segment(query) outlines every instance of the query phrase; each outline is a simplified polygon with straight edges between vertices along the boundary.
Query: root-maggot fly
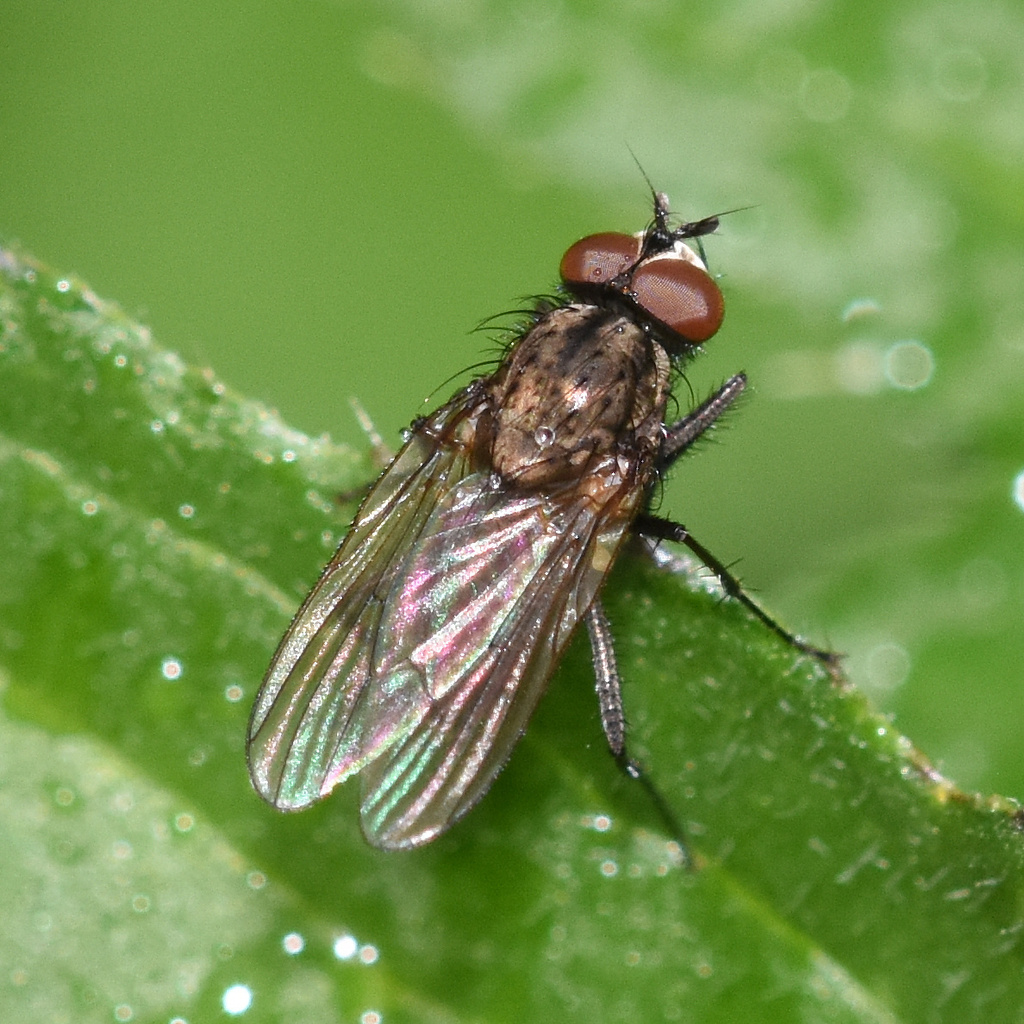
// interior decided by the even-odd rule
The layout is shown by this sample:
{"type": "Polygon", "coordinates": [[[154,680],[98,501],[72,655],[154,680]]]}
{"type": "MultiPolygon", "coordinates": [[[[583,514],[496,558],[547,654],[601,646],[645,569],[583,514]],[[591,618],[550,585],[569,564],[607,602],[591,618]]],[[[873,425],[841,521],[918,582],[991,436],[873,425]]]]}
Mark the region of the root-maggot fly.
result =
{"type": "Polygon", "coordinates": [[[674,370],[719,329],[725,311],[721,291],[687,241],[716,231],[717,216],[671,228],[667,198],[656,193],[653,222],[640,234],[601,233],[572,244],[561,260],[562,300],[541,299],[493,374],[476,379],[434,413],[413,423],[404,445],[363,501],[353,525],[282,639],[255,702],[249,726],[248,755],[252,783],[263,798],[281,810],[303,809],[358,772],[362,783],[361,821],[367,840],[384,850],[416,847],[441,835],[481,799],[510,756],[578,623],[584,619],[590,633],[602,724],[613,756],[630,775],[645,778],[626,750],[624,718],[610,626],[599,599],[601,587],[629,532],[685,544],[721,579],[724,589],[794,646],[831,665],[832,656],[791,636],[746,596],[732,575],[681,526],[653,515],[647,507],[659,476],[706,432],[743,391],[747,378],[738,373],[678,423],[664,423],[674,370]]]}

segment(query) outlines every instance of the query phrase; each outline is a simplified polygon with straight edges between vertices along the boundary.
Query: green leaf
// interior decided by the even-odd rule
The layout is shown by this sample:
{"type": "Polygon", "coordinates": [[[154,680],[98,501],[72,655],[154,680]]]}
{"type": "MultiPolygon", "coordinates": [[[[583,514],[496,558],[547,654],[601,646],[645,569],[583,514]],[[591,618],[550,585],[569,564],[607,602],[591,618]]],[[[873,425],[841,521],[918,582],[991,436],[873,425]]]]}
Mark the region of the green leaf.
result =
{"type": "Polygon", "coordinates": [[[272,413],[155,345],[144,329],[79,283],[7,251],[1,269],[0,409],[0,661],[7,676],[0,736],[5,987],[0,990],[0,1018],[88,1020],[214,1020],[236,984],[253,998],[246,1020],[521,1021],[525,1020],[852,1021],[1016,1020],[1024,998],[1020,929],[1024,857],[1015,805],[968,798],[946,782],[855,693],[836,686],[737,607],[723,603],[692,566],[624,556],[607,588],[636,752],[685,824],[700,870],[683,871],[644,792],[617,773],[601,737],[586,643],[575,643],[519,750],[484,802],[450,833],[423,851],[388,855],[367,847],[358,831],[354,785],[302,815],[276,815],[250,791],[242,747],[249,704],[279,636],[352,514],[338,499],[370,481],[370,459],[290,430],[272,413]]]}

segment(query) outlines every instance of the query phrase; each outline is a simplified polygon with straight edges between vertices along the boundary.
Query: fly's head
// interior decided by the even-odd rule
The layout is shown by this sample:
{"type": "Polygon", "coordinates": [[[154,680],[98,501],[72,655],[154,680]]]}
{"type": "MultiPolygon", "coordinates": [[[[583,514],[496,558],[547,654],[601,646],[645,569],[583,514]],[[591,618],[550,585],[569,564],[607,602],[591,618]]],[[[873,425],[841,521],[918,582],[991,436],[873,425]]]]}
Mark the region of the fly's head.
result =
{"type": "Polygon", "coordinates": [[[724,314],[724,299],[718,286],[709,273],[701,257],[685,241],[715,232],[719,222],[716,216],[670,228],[668,202],[664,193],[655,193],[655,219],[645,231],[634,235],[607,232],[587,236],[570,247],[561,259],[560,272],[565,288],[579,300],[599,304],[624,303],[637,314],[641,323],[651,329],[672,357],[687,357],[719,330],[724,314]]]}

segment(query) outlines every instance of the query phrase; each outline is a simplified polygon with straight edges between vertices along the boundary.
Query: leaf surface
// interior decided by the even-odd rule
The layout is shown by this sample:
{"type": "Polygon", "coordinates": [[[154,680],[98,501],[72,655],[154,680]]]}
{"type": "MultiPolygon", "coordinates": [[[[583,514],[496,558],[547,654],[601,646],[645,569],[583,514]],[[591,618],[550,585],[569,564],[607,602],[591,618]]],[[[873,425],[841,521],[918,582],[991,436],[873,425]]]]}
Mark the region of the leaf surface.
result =
{"type": "Polygon", "coordinates": [[[301,815],[276,815],[250,791],[242,749],[249,704],[278,639],[353,511],[336,499],[370,481],[370,460],[289,429],[271,412],[158,347],[141,326],[79,283],[8,251],[3,254],[0,433],[0,662],[7,677],[1,738],[5,939],[12,981],[0,994],[0,1016],[15,1021],[30,1012],[106,1022],[127,1006],[138,1020],[211,1019],[235,984],[249,989],[248,1020],[344,1021],[376,1012],[389,1021],[616,1020],[1014,1021],[1024,1000],[1021,941],[1022,842],[1013,804],[966,797],[947,783],[855,692],[838,687],[708,586],[700,571],[682,562],[657,567],[639,554],[624,555],[605,592],[624,676],[633,747],[685,824],[700,870],[682,871],[643,791],[618,775],[601,737],[586,641],[578,636],[510,765],[478,808],[438,843],[408,854],[384,854],[367,847],[358,832],[355,785],[301,815]]]}

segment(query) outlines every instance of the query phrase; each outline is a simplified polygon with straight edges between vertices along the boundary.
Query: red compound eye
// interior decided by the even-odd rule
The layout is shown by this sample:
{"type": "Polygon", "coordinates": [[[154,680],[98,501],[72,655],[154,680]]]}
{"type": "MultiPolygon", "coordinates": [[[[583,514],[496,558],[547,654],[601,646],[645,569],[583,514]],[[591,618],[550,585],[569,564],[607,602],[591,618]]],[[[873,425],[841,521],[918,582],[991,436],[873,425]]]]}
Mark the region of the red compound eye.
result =
{"type": "Polygon", "coordinates": [[[597,285],[607,282],[630,268],[638,260],[643,242],[641,238],[619,233],[601,233],[585,237],[570,247],[563,256],[560,266],[560,275],[567,284],[597,285]]]}
{"type": "Polygon", "coordinates": [[[721,325],[724,314],[724,299],[716,283],[705,271],[675,254],[668,254],[651,258],[638,267],[632,277],[631,290],[638,306],[686,340],[695,343],[703,342],[715,334],[721,325]]]}

